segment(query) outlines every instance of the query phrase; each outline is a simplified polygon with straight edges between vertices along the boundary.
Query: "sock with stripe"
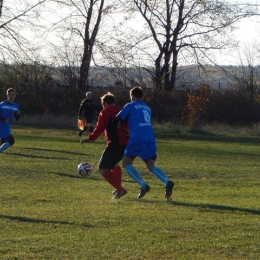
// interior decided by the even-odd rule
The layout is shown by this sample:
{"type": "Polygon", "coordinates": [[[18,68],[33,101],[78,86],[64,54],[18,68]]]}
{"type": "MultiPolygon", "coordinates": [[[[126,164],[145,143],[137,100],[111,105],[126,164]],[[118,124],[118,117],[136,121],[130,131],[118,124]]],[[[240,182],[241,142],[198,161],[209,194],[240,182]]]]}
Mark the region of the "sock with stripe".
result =
{"type": "Polygon", "coordinates": [[[159,168],[155,166],[154,166],[151,171],[152,171],[153,174],[166,185],[168,181],[168,179],[164,172],[159,168]]]}
{"type": "Polygon", "coordinates": [[[9,142],[6,142],[2,144],[0,148],[0,153],[1,153],[5,150],[9,148],[11,146],[9,142]]]}
{"type": "Polygon", "coordinates": [[[125,169],[128,172],[126,173],[142,187],[140,188],[144,188],[146,184],[141,177],[139,173],[134,167],[134,166],[130,164],[126,166],[125,169]]]}

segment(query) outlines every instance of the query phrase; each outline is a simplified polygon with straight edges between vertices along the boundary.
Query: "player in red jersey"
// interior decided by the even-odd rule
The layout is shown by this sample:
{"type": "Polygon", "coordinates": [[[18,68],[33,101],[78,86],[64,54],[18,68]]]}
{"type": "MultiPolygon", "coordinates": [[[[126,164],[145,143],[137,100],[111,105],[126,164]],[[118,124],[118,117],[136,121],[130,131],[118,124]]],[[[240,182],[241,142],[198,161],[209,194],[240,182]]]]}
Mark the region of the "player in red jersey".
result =
{"type": "Polygon", "coordinates": [[[92,133],[90,133],[88,137],[81,140],[81,144],[95,141],[103,132],[105,136],[107,143],[107,147],[103,152],[99,161],[99,171],[106,181],[112,185],[115,189],[113,192],[113,199],[118,199],[125,195],[128,191],[121,185],[122,177],[122,172],[121,168],[118,164],[123,157],[125,148],[129,138],[128,129],[127,124],[122,122],[117,126],[113,123],[114,118],[121,109],[122,108],[115,104],[115,99],[112,93],[108,92],[108,93],[101,97],[101,101],[103,109],[99,114],[97,123],[92,133]]]}

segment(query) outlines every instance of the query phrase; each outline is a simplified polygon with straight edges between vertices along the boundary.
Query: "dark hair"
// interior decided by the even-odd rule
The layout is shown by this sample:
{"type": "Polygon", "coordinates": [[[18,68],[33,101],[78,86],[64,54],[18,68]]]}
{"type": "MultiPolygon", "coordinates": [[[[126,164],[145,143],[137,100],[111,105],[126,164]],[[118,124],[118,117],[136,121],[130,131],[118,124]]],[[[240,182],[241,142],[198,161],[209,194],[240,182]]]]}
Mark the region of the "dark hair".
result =
{"type": "Polygon", "coordinates": [[[110,92],[107,93],[101,97],[101,99],[102,103],[106,102],[108,104],[113,104],[115,103],[115,99],[114,95],[110,92]]]}
{"type": "Polygon", "coordinates": [[[130,90],[130,95],[131,95],[138,99],[142,99],[144,94],[142,88],[140,87],[135,87],[130,90]]]}

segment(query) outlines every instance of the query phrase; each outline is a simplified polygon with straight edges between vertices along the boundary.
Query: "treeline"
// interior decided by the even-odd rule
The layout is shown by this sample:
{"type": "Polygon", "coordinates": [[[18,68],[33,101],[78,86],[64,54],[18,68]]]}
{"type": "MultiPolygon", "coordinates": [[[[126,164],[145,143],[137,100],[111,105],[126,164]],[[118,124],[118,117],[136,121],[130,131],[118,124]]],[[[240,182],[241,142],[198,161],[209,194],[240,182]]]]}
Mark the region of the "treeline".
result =
{"type": "Polygon", "coordinates": [[[160,122],[172,122],[176,124],[186,124],[198,126],[203,124],[220,123],[234,125],[248,125],[255,124],[260,121],[260,100],[258,95],[253,101],[238,90],[231,89],[217,90],[213,89],[208,85],[203,85],[198,87],[198,90],[184,90],[182,91],[178,90],[171,93],[157,93],[149,96],[149,103],[153,109],[153,115],[156,120],[160,122]]]}
{"type": "MultiPolygon", "coordinates": [[[[184,86],[182,90],[168,91],[160,91],[153,89],[144,87],[145,91],[145,100],[151,106],[153,114],[153,119],[158,122],[171,122],[177,124],[183,124],[198,125],[218,122],[235,125],[247,125],[254,124],[260,121],[260,97],[256,88],[246,92],[243,88],[231,86],[221,90],[214,89],[209,85],[204,84],[199,86],[195,89],[191,90],[188,85],[184,86]]],[[[79,91],[77,85],[77,75],[71,73],[71,71],[63,71],[59,76],[53,75],[53,71],[49,67],[35,64],[31,65],[18,66],[5,65],[0,67],[0,92],[3,100],[7,99],[5,98],[6,88],[13,87],[17,89],[17,100],[24,115],[50,115],[54,116],[75,115],[78,113],[79,104],[86,94],[79,91]]],[[[118,104],[122,106],[129,101],[129,87],[125,87],[115,85],[107,88],[94,86],[88,90],[93,92],[96,104],[100,105],[100,97],[108,91],[112,92],[115,96],[118,104]]]]}

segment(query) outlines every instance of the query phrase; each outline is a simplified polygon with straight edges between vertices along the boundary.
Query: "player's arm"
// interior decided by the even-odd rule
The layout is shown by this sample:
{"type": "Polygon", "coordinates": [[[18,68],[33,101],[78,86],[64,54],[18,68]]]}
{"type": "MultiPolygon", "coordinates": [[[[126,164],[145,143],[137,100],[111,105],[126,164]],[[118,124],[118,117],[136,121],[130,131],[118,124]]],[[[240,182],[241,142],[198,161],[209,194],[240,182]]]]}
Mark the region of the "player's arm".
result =
{"type": "Polygon", "coordinates": [[[0,119],[3,123],[4,122],[6,118],[5,118],[1,116],[0,115],[0,119]]]}
{"type": "Polygon", "coordinates": [[[14,117],[16,120],[17,122],[19,120],[21,115],[21,111],[19,109],[15,112],[14,117]]]}
{"type": "Polygon", "coordinates": [[[94,141],[103,133],[107,126],[109,119],[109,115],[108,115],[102,111],[101,111],[98,118],[96,125],[92,133],[89,134],[88,138],[82,139],[80,142],[82,143],[94,141]]]}
{"type": "Polygon", "coordinates": [[[84,106],[84,102],[82,101],[80,105],[78,115],[78,119],[83,119],[84,106]]]}
{"type": "Polygon", "coordinates": [[[9,121],[9,119],[8,118],[0,117],[0,120],[4,123],[8,123],[9,121]]]}
{"type": "Polygon", "coordinates": [[[119,126],[119,125],[124,123],[127,124],[127,120],[124,120],[119,116],[118,115],[114,118],[113,123],[115,126],[119,126]]]}
{"type": "Polygon", "coordinates": [[[114,125],[117,126],[118,124],[121,120],[122,119],[118,116],[116,116],[113,121],[114,125]]]}
{"type": "MultiPolygon", "coordinates": [[[[1,116],[0,114],[0,120],[1,121],[4,123],[5,123],[6,118],[1,116]]],[[[2,106],[0,106],[0,113],[1,115],[2,113],[2,106]]]]}

